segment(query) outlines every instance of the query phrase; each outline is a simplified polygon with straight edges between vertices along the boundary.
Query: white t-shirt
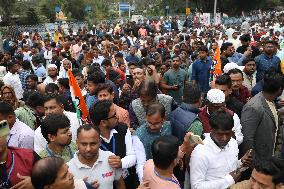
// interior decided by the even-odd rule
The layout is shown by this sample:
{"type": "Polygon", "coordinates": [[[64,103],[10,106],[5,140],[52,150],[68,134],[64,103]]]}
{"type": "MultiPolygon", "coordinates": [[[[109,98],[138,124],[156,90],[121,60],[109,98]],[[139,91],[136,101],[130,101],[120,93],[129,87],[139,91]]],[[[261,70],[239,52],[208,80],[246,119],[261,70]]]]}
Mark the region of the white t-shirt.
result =
{"type": "Polygon", "coordinates": [[[99,188],[102,189],[112,189],[113,187],[113,182],[119,180],[121,177],[121,169],[115,169],[110,166],[108,162],[108,160],[109,156],[114,155],[113,153],[99,149],[99,155],[97,161],[94,163],[93,168],[81,163],[78,158],[78,152],[75,153],[74,158],[70,160],[67,164],[69,166],[69,170],[73,175],[75,179],[83,179],[87,177],[87,182],[91,184],[92,182],[96,181],[100,184],[99,188]]]}

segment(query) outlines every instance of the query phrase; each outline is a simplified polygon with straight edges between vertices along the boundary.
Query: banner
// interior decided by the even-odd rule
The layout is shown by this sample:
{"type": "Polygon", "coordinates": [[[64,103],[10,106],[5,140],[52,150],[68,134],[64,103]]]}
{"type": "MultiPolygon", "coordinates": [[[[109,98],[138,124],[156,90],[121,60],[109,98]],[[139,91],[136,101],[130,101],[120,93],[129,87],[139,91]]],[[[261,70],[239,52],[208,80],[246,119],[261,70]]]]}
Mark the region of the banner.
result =
{"type": "Polygon", "coordinates": [[[209,26],[210,25],[210,21],[211,17],[210,19],[210,13],[203,13],[202,20],[203,18],[203,23],[205,26],[209,26]]]}
{"type": "Polygon", "coordinates": [[[74,106],[75,105],[77,116],[81,125],[84,124],[88,123],[88,111],[86,103],[84,98],[81,92],[81,90],[74,76],[73,75],[71,70],[68,70],[69,82],[71,95],[74,106]]]}
{"type": "Polygon", "coordinates": [[[215,20],[215,25],[218,25],[222,24],[221,17],[221,13],[216,13],[215,20]]]}

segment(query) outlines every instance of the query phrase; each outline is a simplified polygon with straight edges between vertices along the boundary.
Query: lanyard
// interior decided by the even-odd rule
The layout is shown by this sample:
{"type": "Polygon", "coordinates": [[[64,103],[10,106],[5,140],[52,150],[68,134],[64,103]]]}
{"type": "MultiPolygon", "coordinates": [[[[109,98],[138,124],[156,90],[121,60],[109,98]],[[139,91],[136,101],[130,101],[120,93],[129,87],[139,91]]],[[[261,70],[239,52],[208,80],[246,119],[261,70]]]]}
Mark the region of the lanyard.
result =
{"type": "Polygon", "coordinates": [[[171,182],[179,186],[180,189],[181,187],[178,181],[173,178],[167,178],[163,176],[161,176],[154,168],[154,172],[156,176],[163,180],[171,182]]]}
{"type": "MultiPolygon", "coordinates": [[[[49,156],[56,156],[48,147],[48,145],[46,145],[46,150],[49,156]]],[[[70,146],[68,144],[67,148],[68,146],[68,150],[71,158],[73,158],[73,154],[70,146]]]]}
{"type": "Polygon", "coordinates": [[[13,152],[12,153],[12,164],[9,172],[7,178],[6,182],[3,183],[4,186],[8,186],[10,184],[8,183],[11,176],[12,172],[14,168],[14,160],[15,156],[13,152]]]}
{"type": "MultiPolygon", "coordinates": [[[[116,144],[115,141],[115,137],[113,134],[112,141],[112,151],[111,152],[115,154],[116,149],[116,145],[115,147],[116,144]]],[[[102,146],[103,150],[107,151],[111,151],[102,143],[101,144],[101,148],[102,146]]]]}
{"type": "Polygon", "coordinates": [[[12,136],[12,135],[11,133],[7,142],[7,146],[9,146],[9,143],[12,136]]]}

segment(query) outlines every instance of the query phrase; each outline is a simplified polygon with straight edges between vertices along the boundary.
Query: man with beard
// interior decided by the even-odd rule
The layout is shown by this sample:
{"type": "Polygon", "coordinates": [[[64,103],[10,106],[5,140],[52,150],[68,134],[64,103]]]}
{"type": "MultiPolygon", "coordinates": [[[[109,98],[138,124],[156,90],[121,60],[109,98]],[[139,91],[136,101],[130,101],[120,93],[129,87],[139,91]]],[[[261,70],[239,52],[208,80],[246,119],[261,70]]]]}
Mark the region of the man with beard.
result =
{"type": "Polygon", "coordinates": [[[243,61],[243,65],[245,66],[243,70],[243,85],[248,88],[249,91],[253,90],[252,89],[256,84],[256,63],[254,59],[247,59],[243,61]]]}
{"type": "Polygon", "coordinates": [[[273,67],[278,71],[280,67],[280,59],[276,56],[275,55],[276,49],[275,42],[273,41],[267,41],[265,44],[263,54],[260,55],[255,58],[257,72],[256,77],[256,82],[262,80],[265,72],[266,71],[272,67],[273,67]]]}
{"type": "Polygon", "coordinates": [[[50,83],[55,83],[56,85],[58,77],[58,73],[57,66],[54,64],[49,64],[48,67],[48,75],[46,79],[45,79],[43,83],[46,85],[50,83]]]}
{"type": "Polygon", "coordinates": [[[72,134],[70,130],[70,122],[68,118],[68,117],[63,114],[52,114],[47,116],[46,116],[42,123],[41,128],[41,133],[48,143],[45,148],[45,149],[40,152],[39,155],[42,158],[52,156],[61,157],[66,162],[67,162],[72,159],[75,152],[76,146],[73,142],[71,144],[72,134]]]}
{"type": "Polygon", "coordinates": [[[95,188],[108,189],[112,189],[114,184],[116,188],[120,189],[124,189],[125,185],[123,180],[121,176],[121,169],[112,168],[108,160],[110,156],[115,155],[108,151],[104,151],[100,149],[101,142],[100,137],[100,132],[98,128],[90,125],[84,125],[78,129],[77,134],[78,137],[76,142],[78,147],[78,152],[74,153],[74,158],[70,160],[67,164],[69,167],[69,171],[74,175],[75,179],[84,179],[95,188]]]}
{"type": "Polygon", "coordinates": [[[101,143],[100,147],[102,150],[109,151],[115,154],[108,157],[109,165],[113,168],[122,168],[122,176],[124,179],[127,188],[135,188],[138,184],[138,178],[135,172],[136,157],[135,152],[133,146],[132,139],[130,131],[126,125],[118,122],[118,120],[114,106],[113,102],[110,100],[101,100],[93,105],[90,111],[90,118],[94,125],[100,129],[100,133],[101,143]]]}
{"type": "Polygon", "coordinates": [[[161,83],[161,87],[167,90],[168,90],[168,95],[172,96],[174,100],[178,103],[180,103],[182,102],[183,90],[185,82],[188,81],[188,76],[186,71],[180,68],[181,62],[181,58],[178,56],[177,56],[172,59],[172,68],[165,73],[163,77],[163,79],[161,83]]]}

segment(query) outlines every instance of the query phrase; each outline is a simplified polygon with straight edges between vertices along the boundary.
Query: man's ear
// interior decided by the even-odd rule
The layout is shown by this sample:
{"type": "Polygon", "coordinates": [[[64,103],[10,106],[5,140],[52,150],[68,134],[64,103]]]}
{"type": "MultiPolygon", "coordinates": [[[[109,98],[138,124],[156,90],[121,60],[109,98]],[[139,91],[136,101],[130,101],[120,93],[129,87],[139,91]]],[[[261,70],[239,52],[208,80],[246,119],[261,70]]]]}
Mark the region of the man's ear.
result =
{"type": "Polygon", "coordinates": [[[48,138],[50,142],[54,142],[56,137],[57,136],[50,134],[48,134],[48,138]]]}

